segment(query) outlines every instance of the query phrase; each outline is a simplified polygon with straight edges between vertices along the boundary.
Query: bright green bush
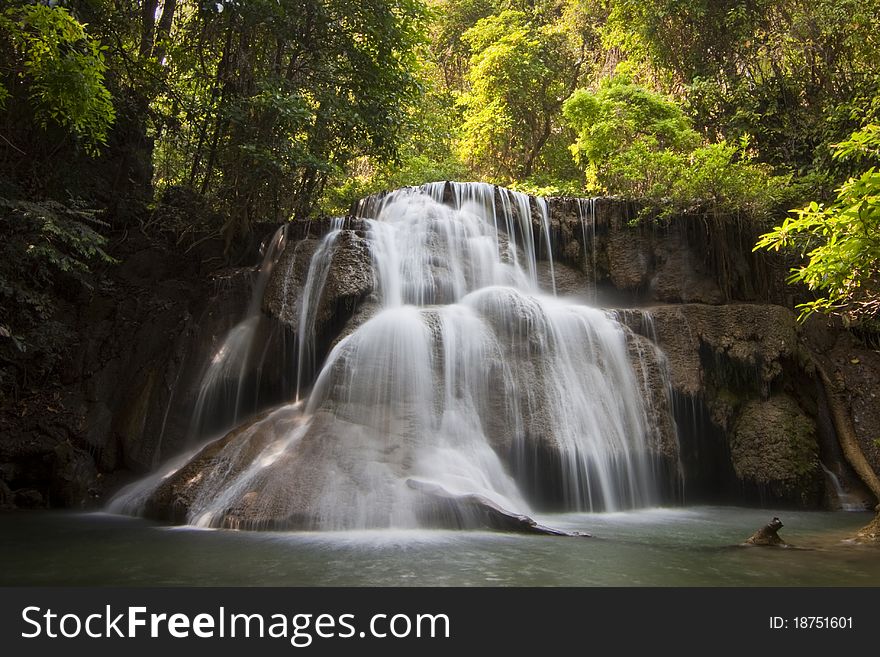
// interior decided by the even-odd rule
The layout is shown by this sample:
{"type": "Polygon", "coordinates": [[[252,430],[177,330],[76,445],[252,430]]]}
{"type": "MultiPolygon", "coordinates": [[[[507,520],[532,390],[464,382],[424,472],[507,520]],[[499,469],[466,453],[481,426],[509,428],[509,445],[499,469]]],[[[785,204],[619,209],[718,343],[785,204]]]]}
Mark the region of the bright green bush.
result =
{"type": "Polygon", "coordinates": [[[706,210],[721,214],[734,213],[758,217],[768,215],[784,195],[788,178],[773,176],[770,168],[751,161],[747,140],[737,146],[726,142],[705,143],[678,105],[661,95],[637,85],[622,76],[605,80],[596,92],[579,89],[564,103],[563,114],[578,136],[571,149],[577,162],[584,167],[587,187],[591,193],[616,195],[640,199],[650,207],[666,213],[706,210]]]}

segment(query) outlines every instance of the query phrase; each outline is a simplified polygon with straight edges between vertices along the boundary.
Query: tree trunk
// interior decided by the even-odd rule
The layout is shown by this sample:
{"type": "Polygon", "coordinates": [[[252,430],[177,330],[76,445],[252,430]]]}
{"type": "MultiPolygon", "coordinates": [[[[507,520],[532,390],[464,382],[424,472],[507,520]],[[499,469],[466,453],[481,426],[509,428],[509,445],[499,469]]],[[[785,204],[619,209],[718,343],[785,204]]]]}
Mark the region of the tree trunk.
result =
{"type": "Polygon", "coordinates": [[[145,0],[142,7],[141,14],[141,39],[139,49],[139,54],[142,60],[148,58],[152,53],[155,37],[155,16],[158,6],[158,0],[145,0]]]}
{"type": "Polygon", "coordinates": [[[163,10],[158,25],[154,41],[154,55],[156,60],[160,62],[164,59],[166,48],[166,44],[170,36],[171,29],[178,2],[178,0],[165,0],[163,10]]]}
{"type": "Polygon", "coordinates": [[[876,498],[880,502],[880,480],[865,457],[860,447],[844,401],[840,398],[835,389],[834,383],[824,368],[814,357],[814,362],[822,380],[826,393],[834,427],[845,458],[876,498]]]}

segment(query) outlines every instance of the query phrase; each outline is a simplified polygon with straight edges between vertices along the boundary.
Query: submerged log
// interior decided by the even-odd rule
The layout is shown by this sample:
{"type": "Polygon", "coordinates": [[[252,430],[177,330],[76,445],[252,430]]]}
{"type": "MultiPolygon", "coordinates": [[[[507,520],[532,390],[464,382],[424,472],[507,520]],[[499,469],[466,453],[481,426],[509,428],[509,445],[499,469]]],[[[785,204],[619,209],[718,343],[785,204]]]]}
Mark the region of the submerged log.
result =
{"type": "Polygon", "coordinates": [[[485,527],[501,531],[546,535],[574,537],[591,537],[588,533],[562,530],[541,525],[529,516],[508,511],[486,497],[476,494],[453,494],[437,484],[412,479],[408,479],[406,483],[411,488],[418,491],[431,498],[433,502],[439,502],[446,515],[476,519],[485,527]]]}
{"type": "Polygon", "coordinates": [[[785,546],[789,545],[778,535],[778,531],[784,526],[778,517],[774,517],[768,524],[759,529],[744,542],[748,545],[765,546],[785,546]]]}

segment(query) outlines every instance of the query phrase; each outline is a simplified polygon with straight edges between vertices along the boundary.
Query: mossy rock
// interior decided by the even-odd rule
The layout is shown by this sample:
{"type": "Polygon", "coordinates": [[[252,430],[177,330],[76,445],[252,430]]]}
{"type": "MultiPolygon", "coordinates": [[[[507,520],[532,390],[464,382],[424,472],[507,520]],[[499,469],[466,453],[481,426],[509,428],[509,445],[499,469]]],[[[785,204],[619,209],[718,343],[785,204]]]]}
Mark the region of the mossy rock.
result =
{"type": "Polygon", "coordinates": [[[880,546],[880,513],[878,513],[872,521],[858,532],[854,540],[859,543],[880,546]]]}
{"type": "Polygon", "coordinates": [[[821,491],[822,482],[819,463],[819,451],[814,421],[803,412],[795,400],[786,395],[778,395],[765,400],[757,399],[747,402],[742,408],[734,424],[730,437],[730,453],[735,472],[740,479],[765,489],[774,497],[809,506],[821,491]]]}

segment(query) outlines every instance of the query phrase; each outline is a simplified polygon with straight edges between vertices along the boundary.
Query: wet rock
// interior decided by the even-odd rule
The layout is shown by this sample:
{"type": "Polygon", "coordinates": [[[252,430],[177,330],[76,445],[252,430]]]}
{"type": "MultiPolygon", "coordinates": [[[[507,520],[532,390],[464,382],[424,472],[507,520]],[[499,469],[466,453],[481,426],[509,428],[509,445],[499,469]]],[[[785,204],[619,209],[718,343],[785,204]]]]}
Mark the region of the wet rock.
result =
{"type": "Polygon", "coordinates": [[[769,523],[758,530],[744,542],[744,544],[758,546],[788,546],[778,535],[778,531],[784,526],[778,517],[774,517],[769,523]]]}
{"type": "Polygon", "coordinates": [[[263,301],[263,310],[289,326],[294,330],[298,329],[300,301],[312,257],[320,244],[320,239],[304,239],[298,242],[288,244],[277,261],[265,291],[263,301]]]}
{"type": "Polygon", "coordinates": [[[549,292],[553,290],[554,280],[556,294],[561,296],[586,298],[591,293],[592,287],[587,276],[582,272],[561,262],[554,262],[552,276],[548,261],[538,261],[537,266],[537,277],[540,288],[549,292]]]}
{"type": "Polygon", "coordinates": [[[426,515],[431,514],[426,520],[428,524],[434,524],[438,521],[454,519],[455,528],[481,527],[503,531],[532,534],[574,537],[591,537],[588,533],[566,531],[542,525],[527,515],[517,514],[504,509],[485,497],[478,495],[455,495],[437,485],[408,478],[406,483],[411,488],[430,498],[432,507],[426,515]]]}
{"type": "Polygon", "coordinates": [[[858,543],[874,545],[880,546],[880,512],[878,512],[874,519],[857,533],[853,540],[858,543]]]}
{"type": "Polygon", "coordinates": [[[74,447],[69,442],[60,444],[55,448],[52,481],[50,491],[53,506],[61,506],[65,508],[81,508],[91,505],[94,501],[98,489],[97,480],[97,472],[94,461],[88,453],[74,447]]]}
{"type": "MultiPolygon", "coordinates": [[[[315,333],[330,341],[373,290],[373,277],[372,258],[367,240],[352,230],[341,230],[331,251],[330,263],[325,282],[315,309],[315,333]],[[333,330],[334,336],[327,335],[328,330],[333,330]]],[[[321,244],[319,239],[308,239],[287,245],[272,273],[263,298],[263,309],[287,325],[294,331],[298,331],[303,297],[312,257],[321,244]]]]}
{"type": "Polygon", "coordinates": [[[673,385],[679,393],[692,397],[701,396],[705,391],[707,379],[706,366],[730,363],[746,373],[758,383],[769,384],[782,374],[783,360],[795,357],[799,345],[795,314],[787,308],[772,305],[737,304],[721,306],[712,306],[700,304],[683,304],[653,307],[645,311],[630,311],[622,316],[622,321],[639,333],[649,326],[667,357],[673,385]],[[705,360],[710,355],[715,362],[705,360]]]}
{"type": "Polygon", "coordinates": [[[647,416],[647,425],[649,429],[649,445],[655,455],[661,456],[673,463],[679,459],[679,443],[671,406],[668,368],[665,356],[653,342],[643,336],[627,331],[627,344],[630,360],[642,397],[647,416]]]}
{"type": "Polygon", "coordinates": [[[731,460],[737,476],[742,480],[766,487],[777,497],[791,499],[810,505],[821,494],[822,480],[818,457],[818,447],[815,422],[804,413],[793,399],[785,395],[778,395],[765,400],[753,400],[746,403],[735,421],[730,439],[731,460]]]}
{"type": "Polygon", "coordinates": [[[15,507],[14,499],[14,495],[12,491],[6,483],[6,482],[0,479],[0,509],[9,509],[15,507]]]}
{"type": "MultiPolygon", "coordinates": [[[[187,523],[190,514],[198,508],[201,492],[210,486],[214,477],[233,479],[244,472],[258,454],[272,441],[281,437],[281,432],[292,428],[289,422],[285,421],[288,417],[300,417],[297,413],[288,414],[286,407],[263,415],[252,422],[233,430],[223,437],[209,444],[179,469],[164,479],[148,497],[144,509],[144,515],[158,520],[180,524],[187,523]],[[270,416],[279,420],[278,424],[265,422],[270,416]]],[[[263,522],[267,519],[262,514],[254,522],[263,522]]]]}
{"type": "Polygon", "coordinates": [[[14,491],[14,503],[17,507],[24,508],[42,508],[46,506],[43,494],[38,490],[34,488],[24,488],[14,491]]]}
{"type": "MultiPolygon", "coordinates": [[[[650,279],[650,294],[653,299],[670,303],[722,304],[726,299],[715,277],[709,274],[704,265],[704,259],[692,249],[685,236],[677,231],[668,231],[654,238],[653,250],[654,270],[650,279]]],[[[620,262],[612,260],[611,265],[612,269],[620,262]]]]}

